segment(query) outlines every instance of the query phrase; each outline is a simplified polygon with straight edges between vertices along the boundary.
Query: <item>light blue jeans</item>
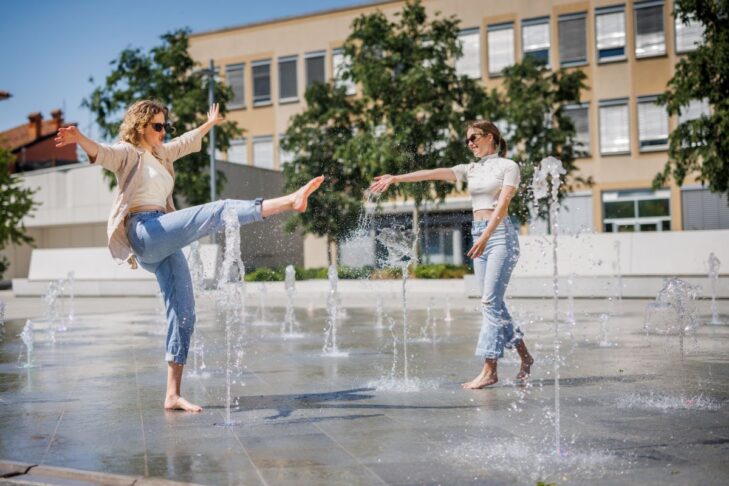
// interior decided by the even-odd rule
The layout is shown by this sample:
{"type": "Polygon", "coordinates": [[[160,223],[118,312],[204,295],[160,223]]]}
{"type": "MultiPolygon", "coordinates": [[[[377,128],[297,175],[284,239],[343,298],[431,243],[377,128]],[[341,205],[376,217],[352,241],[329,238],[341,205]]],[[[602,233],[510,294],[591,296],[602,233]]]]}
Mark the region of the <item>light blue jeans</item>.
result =
{"type": "MultiPolygon", "coordinates": [[[[475,355],[488,359],[498,359],[503,357],[504,348],[510,348],[516,344],[523,338],[523,334],[519,328],[514,328],[513,320],[507,309],[504,300],[505,292],[512,272],[519,258],[519,247],[518,236],[512,222],[507,216],[498,226],[490,238],[482,255],[474,259],[474,272],[479,285],[482,298],[482,323],[475,355]]],[[[474,241],[482,235],[487,225],[488,221],[473,221],[472,234],[474,241]]]]}
{"type": "Polygon", "coordinates": [[[164,299],[168,326],[166,338],[166,349],[165,360],[185,365],[196,318],[193,288],[189,268],[181,249],[200,238],[214,233],[223,228],[223,211],[230,206],[236,211],[241,225],[261,220],[261,198],[254,201],[234,200],[221,200],[168,213],[156,211],[134,213],[126,220],[126,232],[132,249],[140,265],[145,269],[155,274],[164,299]]]}

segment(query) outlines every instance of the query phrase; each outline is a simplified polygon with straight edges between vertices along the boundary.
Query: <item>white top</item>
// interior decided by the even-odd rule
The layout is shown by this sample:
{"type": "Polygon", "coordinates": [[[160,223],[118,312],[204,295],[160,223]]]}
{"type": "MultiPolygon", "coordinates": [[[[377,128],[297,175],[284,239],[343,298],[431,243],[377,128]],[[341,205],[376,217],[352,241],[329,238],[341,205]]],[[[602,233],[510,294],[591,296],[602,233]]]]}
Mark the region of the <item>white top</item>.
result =
{"type": "Polygon", "coordinates": [[[130,208],[150,205],[166,207],[167,198],[172,192],[174,181],[172,176],[156,157],[149,152],[145,151],[142,158],[142,173],[141,181],[130,202],[130,208]]]}
{"type": "Polygon", "coordinates": [[[473,211],[485,209],[494,209],[497,205],[502,186],[509,186],[518,187],[520,180],[520,169],[517,163],[509,159],[503,158],[494,153],[483,157],[479,161],[466,164],[461,164],[451,168],[459,183],[466,179],[468,183],[468,188],[472,201],[473,211]]]}

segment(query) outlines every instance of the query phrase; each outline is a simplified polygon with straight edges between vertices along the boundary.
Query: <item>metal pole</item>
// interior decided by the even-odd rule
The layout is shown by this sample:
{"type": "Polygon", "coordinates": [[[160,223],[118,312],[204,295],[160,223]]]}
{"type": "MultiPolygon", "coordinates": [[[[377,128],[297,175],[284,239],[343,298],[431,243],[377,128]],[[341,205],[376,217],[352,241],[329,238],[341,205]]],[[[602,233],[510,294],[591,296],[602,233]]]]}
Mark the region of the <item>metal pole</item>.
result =
{"type": "MultiPolygon", "coordinates": [[[[215,151],[215,126],[213,126],[210,131],[210,142],[209,146],[210,160],[210,188],[211,202],[213,202],[217,199],[216,188],[216,174],[215,151]]],[[[209,83],[208,88],[209,102],[209,106],[213,105],[215,101],[214,91],[215,85],[215,67],[214,62],[211,58],[209,68],[209,83]]]]}

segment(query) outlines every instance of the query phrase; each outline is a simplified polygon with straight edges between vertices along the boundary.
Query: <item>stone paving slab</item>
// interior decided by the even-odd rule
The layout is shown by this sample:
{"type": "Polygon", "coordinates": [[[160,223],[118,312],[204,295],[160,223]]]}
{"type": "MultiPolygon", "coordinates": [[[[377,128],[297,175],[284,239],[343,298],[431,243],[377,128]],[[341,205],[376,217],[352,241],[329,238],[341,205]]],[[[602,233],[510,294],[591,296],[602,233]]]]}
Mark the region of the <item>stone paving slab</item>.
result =
{"type": "MultiPolygon", "coordinates": [[[[0,458],[25,464],[0,462],[0,471],[31,472],[3,480],[58,483],[89,480],[90,476],[62,475],[59,471],[90,471],[132,479],[135,485],[167,481],[204,484],[535,484],[539,480],[564,484],[726,484],[729,480],[729,326],[703,326],[686,341],[682,360],[676,336],[646,335],[642,328],[646,301],[581,300],[575,303],[576,326],[563,328],[561,345],[560,392],[561,451],[555,451],[552,302],[544,300],[511,300],[510,310],[522,327],[536,363],[528,386],[513,385],[518,362],[512,351],[499,364],[500,383],[488,390],[462,391],[459,383],[475,376],[480,364],[472,354],[481,321],[472,300],[452,300],[453,323],[444,323],[442,302],[431,312],[438,317],[435,334],[421,331],[428,318],[422,300],[410,314],[409,373],[417,392],[390,390],[387,380],[393,367],[391,331],[374,327],[374,309],[363,306],[347,309],[348,317],[341,319],[337,342],[350,355],[337,358],[321,356],[327,314],[320,304],[295,309],[302,337],[284,340],[279,332],[285,309],[268,308],[270,324],[259,326],[256,305],[248,309],[241,364],[234,374],[232,415],[234,426],[220,427],[225,418],[224,330],[210,299],[199,298],[197,334],[205,346],[206,370],[184,379],[183,395],[206,408],[200,415],[161,410],[165,379],[162,348],[164,327],[153,299],[88,300],[80,304],[76,323],[50,343],[43,320],[37,321],[34,368],[18,367],[25,357],[18,335],[26,319],[43,315],[42,305],[22,299],[8,301],[10,319],[0,349],[0,458]],[[610,313],[608,338],[615,346],[601,347],[600,314],[610,313]]],[[[399,337],[401,316],[398,307],[387,306],[399,337]]],[[[403,356],[399,356],[395,378],[401,377],[403,356]]],[[[729,303],[720,301],[720,310],[725,317],[729,303]]],[[[186,372],[193,371],[192,355],[186,372]]]]}

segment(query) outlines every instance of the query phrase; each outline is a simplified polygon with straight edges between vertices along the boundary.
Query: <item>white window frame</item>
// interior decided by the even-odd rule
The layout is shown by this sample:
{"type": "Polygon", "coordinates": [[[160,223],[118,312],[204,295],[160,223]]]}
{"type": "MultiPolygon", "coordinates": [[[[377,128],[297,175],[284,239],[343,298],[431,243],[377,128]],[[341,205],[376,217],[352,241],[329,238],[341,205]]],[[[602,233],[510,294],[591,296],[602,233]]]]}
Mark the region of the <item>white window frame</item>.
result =
{"type": "Polygon", "coordinates": [[[699,21],[691,20],[685,25],[678,16],[676,16],[674,12],[674,46],[676,54],[684,54],[695,50],[703,38],[704,32],[704,27],[699,21]],[[695,41],[689,48],[683,44],[679,45],[679,37],[689,36],[693,34],[698,34],[698,41],[695,41]]]}
{"type": "Polygon", "coordinates": [[[663,0],[650,0],[637,3],[634,4],[634,36],[635,52],[636,58],[646,58],[666,55],[666,46],[665,25],[664,4],[663,0]],[[661,11],[662,39],[662,45],[660,49],[648,52],[642,52],[639,43],[638,22],[638,18],[640,11],[648,8],[659,7],[661,11]]]}
{"type": "MultiPolygon", "coordinates": [[[[581,110],[586,110],[587,127],[586,142],[582,146],[577,149],[585,153],[580,155],[581,158],[590,156],[592,152],[591,147],[590,112],[589,107],[589,103],[582,103],[578,104],[568,105],[563,108],[565,112],[581,110]]],[[[581,142],[577,137],[577,131],[576,133],[575,142],[581,142]]]]}
{"type": "Polygon", "coordinates": [[[588,52],[587,47],[587,12],[577,12],[575,13],[562,15],[558,17],[558,47],[561,67],[569,67],[586,65],[587,63],[588,52]],[[584,47],[584,58],[564,61],[561,49],[561,28],[560,24],[563,22],[573,21],[576,20],[582,20],[586,34],[582,40],[584,47]]]}
{"type": "Polygon", "coordinates": [[[551,65],[550,55],[551,45],[551,32],[550,17],[538,17],[540,18],[527,19],[522,21],[521,29],[522,39],[522,56],[525,57],[533,53],[542,52],[546,50],[546,63],[545,65],[548,69],[551,65]],[[542,43],[538,44],[538,48],[526,49],[527,41],[526,36],[528,29],[536,27],[542,29],[546,26],[546,39],[542,39],[542,43]]]}
{"type": "MultiPolygon", "coordinates": [[[[626,191],[607,191],[603,192],[601,197],[602,203],[602,228],[604,232],[606,224],[614,225],[613,228],[620,226],[633,226],[635,232],[640,232],[640,224],[656,224],[656,232],[666,231],[670,231],[671,219],[671,191],[668,189],[661,189],[657,191],[644,190],[626,191]],[[605,202],[625,202],[631,200],[634,204],[634,216],[629,218],[605,218],[605,202]],[[668,216],[661,216],[641,217],[639,214],[639,202],[648,200],[668,200],[668,216]],[[670,228],[664,231],[663,222],[668,222],[670,228]]],[[[612,232],[619,232],[614,229],[612,232]]]]}
{"type": "Polygon", "coordinates": [[[637,98],[638,130],[640,152],[662,151],[666,150],[668,146],[669,129],[668,120],[668,116],[664,108],[656,104],[657,96],[643,96],[637,98]],[[655,113],[661,113],[664,127],[665,137],[647,137],[642,134],[642,129],[646,120],[644,119],[645,115],[645,110],[641,110],[641,106],[655,108],[655,113]],[[644,115],[641,115],[641,111],[643,111],[644,115]]]}
{"type": "Polygon", "coordinates": [[[459,33],[459,38],[463,45],[463,53],[461,57],[455,60],[455,68],[458,75],[465,75],[472,79],[482,79],[481,33],[479,27],[461,30],[459,33]],[[468,42],[462,38],[470,40],[474,38],[477,40],[476,53],[469,53],[467,50],[468,42]],[[473,65],[475,60],[475,68],[473,65]],[[464,59],[469,59],[468,61],[464,59]]]}
{"type": "Polygon", "coordinates": [[[327,78],[326,73],[326,51],[319,51],[309,52],[304,55],[304,67],[305,87],[308,88],[314,82],[310,82],[309,76],[308,65],[307,60],[315,58],[322,58],[322,80],[319,82],[326,83],[327,78]]]}
{"type": "Polygon", "coordinates": [[[598,107],[598,121],[599,149],[601,155],[621,155],[630,154],[631,150],[631,138],[630,115],[629,102],[627,98],[620,98],[622,99],[602,100],[600,101],[598,107]],[[626,115],[627,124],[626,131],[628,140],[627,143],[627,148],[623,149],[608,151],[604,149],[605,144],[603,128],[603,124],[601,120],[602,116],[602,110],[606,108],[614,108],[617,107],[624,107],[626,115]]]}
{"type": "Polygon", "coordinates": [[[240,103],[235,103],[232,101],[225,106],[229,109],[241,109],[246,107],[245,98],[245,63],[233,63],[225,66],[226,80],[229,87],[233,88],[231,81],[232,73],[240,73],[241,89],[242,90],[240,103]]]}
{"type": "Polygon", "coordinates": [[[513,22],[506,22],[508,23],[493,24],[488,26],[487,31],[488,61],[488,65],[487,67],[490,77],[498,77],[502,76],[503,69],[504,69],[512,65],[516,62],[515,39],[515,30],[513,22]],[[510,31],[511,39],[511,61],[509,64],[505,64],[497,70],[492,69],[493,64],[492,47],[494,43],[491,35],[497,32],[503,32],[505,31],[510,31]]]}
{"type": "Polygon", "coordinates": [[[273,101],[272,92],[271,60],[271,59],[262,60],[251,62],[251,70],[253,94],[253,106],[255,107],[271,105],[273,101]],[[268,97],[257,97],[255,92],[256,88],[255,67],[268,66],[268,97]]]}
{"type": "Polygon", "coordinates": [[[234,139],[230,141],[230,146],[227,153],[226,157],[228,162],[241,165],[248,165],[248,157],[247,138],[242,138],[240,139],[234,139]],[[232,153],[231,149],[235,147],[240,147],[235,153],[241,154],[243,160],[235,160],[231,158],[232,153]]]}
{"type": "Polygon", "coordinates": [[[623,61],[627,59],[627,31],[625,9],[623,4],[618,6],[595,9],[595,35],[596,57],[598,64],[623,61]],[[605,40],[603,40],[603,47],[601,48],[600,34],[599,27],[601,17],[609,15],[616,15],[622,13],[622,22],[623,26],[622,39],[622,44],[620,44],[620,35],[615,35],[615,42],[607,42],[607,44],[616,44],[611,47],[605,46],[605,40]],[[601,57],[600,52],[618,48],[622,48],[622,54],[606,56],[601,57]]]}
{"type": "Polygon", "coordinates": [[[266,136],[255,136],[252,141],[253,145],[253,165],[258,168],[270,169],[274,169],[273,136],[268,135],[266,136]],[[257,145],[263,144],[266,143],[270,144],[270,164],[263,164],[258,160],[259,158],[256,154],[257,145]]]}
{"type": "Polygon", "coordinates": [[[298,55],[291,55],[289,56],[285,56],[279,57],[277,61],[278,71],[279,96],[278,103],[290,103],[299,101],[298,90],[298,55]],[[295,94],[292,96],[282,96],[283,79],[281,65],[284,63],[291,63],[292,61],[294,65],[294,88],[295,94]]]}

